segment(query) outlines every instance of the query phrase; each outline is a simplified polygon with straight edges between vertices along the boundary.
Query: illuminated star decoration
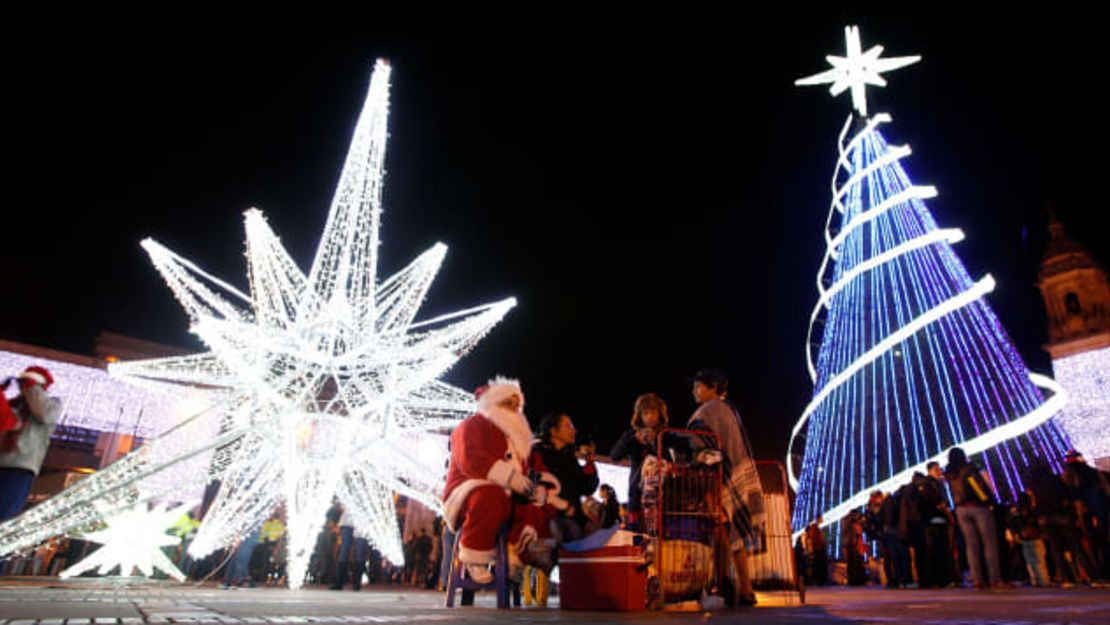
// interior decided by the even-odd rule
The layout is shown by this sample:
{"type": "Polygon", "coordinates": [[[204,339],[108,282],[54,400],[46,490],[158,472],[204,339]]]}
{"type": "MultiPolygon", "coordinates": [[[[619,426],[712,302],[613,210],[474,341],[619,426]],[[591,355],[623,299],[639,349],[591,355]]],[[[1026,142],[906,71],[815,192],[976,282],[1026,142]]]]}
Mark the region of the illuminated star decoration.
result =
{"type": "Polygon", "coordinates": [[[843,57],[829,55],[825,57],[832,68],[823,72],[795,81],[796,86],[817,85],[831,83],[830,94],[835,97],[850,88],[852,97],[853,107],[864,117],[868,116],[865,90],[867,85],[886,87],[886,82],[880,74],[918,62],[921,56],[896,57],[883,59],[879,58],[884,48],[880,45],[873,46],[866,52],[862,52],[858,26],[847,26],[845,30],[847,56],[843,57]]]}
{"type": "Polygon", "coordinates": [[[516,305],[513,298],[416,322],[415,316],[445,255],[447,247],[438,243],[396,274],[379,282],[377,273],[390,66],[378,60],[310,271],[304,275],[256,209],[245,212],[246,252],[250,290],[249,296],[150,239],[142,244],[190,317],[191,329],[210,350],[199,355],[112,364],[111,373],[138,379],[158,379],[227,389],[229,411],[223,433],[239,431],[242,435],[220,452],[227,460],[218,492],[189,550],[195,558],[232,544],[265,521],[280,503],[286,513],[289,581],[292,588],[300,587],[328,508],[337,497],[355,526],[392,562],[403,561],[393,496],[397,492],[437,509],[445,472],[446,438],[438,434],[472,412],[472,395],[437,380],[516,305]],[[438,453],[428,454],[428,441],[434,441],[438,453]]]}
{"type": "Polygon", "coordinates": [[[173,579],[184,582],[185,576],[162,551],[162,547],[172,547],[180,544],[180,537],[167,534],[193,504],[186,504],[170,509],[163,506],[148,511],[145,503],[123,510],[106,518],[107,527],[101,530],[78,535],[82,539],[103,545],[87,557],[59,574],[62,579],[78,576],[95,568],[97,573],[103,575],[118,567],[120,576],[130,576],[136,567],[145,577],[151,577],[155,568],[160,569],[173,579]]]}

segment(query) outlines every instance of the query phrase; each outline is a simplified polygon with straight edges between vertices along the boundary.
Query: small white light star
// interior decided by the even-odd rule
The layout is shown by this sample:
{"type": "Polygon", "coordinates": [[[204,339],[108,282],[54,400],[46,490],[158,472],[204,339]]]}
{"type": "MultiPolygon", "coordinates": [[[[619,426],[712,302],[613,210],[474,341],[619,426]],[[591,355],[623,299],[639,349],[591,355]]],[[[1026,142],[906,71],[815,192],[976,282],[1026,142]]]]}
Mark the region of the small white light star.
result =
{"type": "Polygon", "coordinates": [[[884,48],[880,45],[873,46],[867,52],[862,52],[858,26],[849,26],[845,28],[847,56],[841,57],[830,55],[825,58],[833,68],[814,75],[796,80],[794,85],[805,86],[832,83],[829,92],[834,97],[850,88],[852,96],[853,106],[861,116],[867,117],[866,85],[885,87],[887,82],[879,75],[917,62],[922,58],[918,56],[896,57],[883,59],[879,58],[884,48]]]}
{"type": "Polygon", "coordinates": [[[152,576],[155,568],[160,569],[169,576],[179,581],[184,581],[185,576],[163,552],[161,548],[179,545],[181,538],[167,533],[192,505],[186,504],[171,509],[161,506],[148,511],[145,503],[124,510],[106,518],[107,528],[80,535],[81,539],[103,544],[100,548],[84,559],[59,574],[62,579],[73,577],[95,568],[98,574],[106,574],[118,566],[121,576],[130,576],[136,567],[146,577],[152,576]]]}

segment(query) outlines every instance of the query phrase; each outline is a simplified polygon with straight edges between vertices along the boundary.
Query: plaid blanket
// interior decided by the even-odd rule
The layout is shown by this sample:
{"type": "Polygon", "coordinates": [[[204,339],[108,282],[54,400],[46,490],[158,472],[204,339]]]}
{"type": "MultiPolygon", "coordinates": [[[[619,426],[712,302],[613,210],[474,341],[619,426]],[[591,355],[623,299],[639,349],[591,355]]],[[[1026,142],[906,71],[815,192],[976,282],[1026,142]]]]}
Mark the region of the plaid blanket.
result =
{"type": "Polygon", "coordinates": [[[730,545],[733,551],[742,547],[752,552],[759,552],[765,550],[765,542],[763,538],[765,530],[766,514],[760,480],[754,461],[748,458],[732,468],[724,485],[722,505],[729,520],[730,532],[730,545]]]}

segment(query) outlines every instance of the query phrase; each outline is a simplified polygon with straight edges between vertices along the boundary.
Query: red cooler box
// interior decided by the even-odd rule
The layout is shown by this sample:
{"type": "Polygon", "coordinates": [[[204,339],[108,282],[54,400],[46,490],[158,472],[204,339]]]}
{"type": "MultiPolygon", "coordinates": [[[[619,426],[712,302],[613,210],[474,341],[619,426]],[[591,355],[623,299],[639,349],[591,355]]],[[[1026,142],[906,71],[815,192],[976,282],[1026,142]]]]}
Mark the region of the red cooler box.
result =
{"type": "Polygon", "coordinates": [[[559,600],[561,609],[590,610],[641,610],[645,608],[647,575],[643,548],[634,546],[614,546],[589,551],[575,552],[559,550],[559,600]]]}

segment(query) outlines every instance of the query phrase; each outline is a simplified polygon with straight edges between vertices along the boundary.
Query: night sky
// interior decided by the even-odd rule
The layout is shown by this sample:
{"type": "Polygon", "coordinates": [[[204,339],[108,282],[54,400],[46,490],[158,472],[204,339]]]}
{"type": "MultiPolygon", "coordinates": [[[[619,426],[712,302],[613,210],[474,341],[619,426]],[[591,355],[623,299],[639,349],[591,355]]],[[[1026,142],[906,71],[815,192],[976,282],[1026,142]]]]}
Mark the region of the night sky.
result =
{"type": "Polygon", "coordinates": [[[654,390],[669,400],[673,421],[683,422],[695,408],[684,379],[701,366],[725,370],[759,457],[781,458],[787,434],[813,391],[803,362],[806,326],[813,303],[838,132],[850,108],[847,94],[833,100],[822,87],[794,88],[793,79],[826,69],[825,54],[844,54],[843,26],[860,24],[864,47],[884,43],[887,56],[922,54],[923,62],[887,75],[887,89],[869,89],[870,110],[893,114],[883,133],[893,144],[910,143],[915,153],[903,162],[915,183],[936,185],[941,196],[928,203],[941,227],[961,227],[968,237],[955,248],[975,280],[990,271],[1000,284],[989,299],[1032,369],[1049,372],[1043,309],[1034,283],[1046,236],[1046,201],[1103,265],[1110,263],[1110,233],[1103,227],[1108,133],[1105,97],[1095,95],[1106,72],[1103,25],[1078,15],[953,16],[934,10],[914,14],[841,12],[742,19],[735,16],[461,15],[437,21],[368,15],[288,28],[175,23],[148,28],[62,26],[9,62],[7,144],[9,158],[2,258],[6,295],[0,308],[0,338],[87,354],[100,330],[198,349],[179,306],[138,245],[148,235],[245,290],[242,212],[258,206],[303,268],[311,261],[375,56],[388,57],[394,66],[382,249],[383,278],[439,240],[450,248],[421,318],[513,295],[521,304],[445,379],[468,389],[501,372],[522,379],[533,424],[548,410],[563,409],[606,450],[627,425],[635,395],[654,390]]]}

